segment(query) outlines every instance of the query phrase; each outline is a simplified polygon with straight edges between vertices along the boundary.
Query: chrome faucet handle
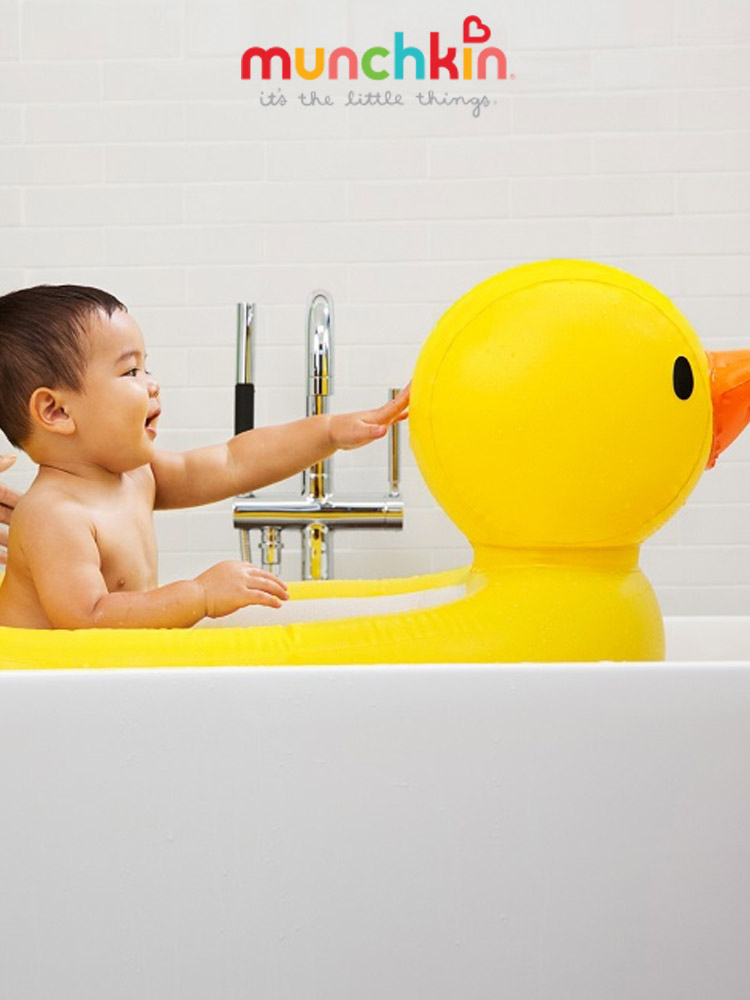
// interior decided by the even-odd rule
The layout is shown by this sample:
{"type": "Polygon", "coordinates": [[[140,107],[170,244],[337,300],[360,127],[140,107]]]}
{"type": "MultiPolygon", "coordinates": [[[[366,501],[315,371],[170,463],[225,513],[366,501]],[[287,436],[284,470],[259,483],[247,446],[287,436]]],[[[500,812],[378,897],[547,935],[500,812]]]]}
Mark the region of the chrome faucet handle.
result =
{"type": "MultiPolygon", "coordinates": [[[[389,496],[394,497],[400,496],[400,424],[396,422],[390,425],[388,435],[389,461],[389,496]]],[[[389,393],[389,398],[392,402],[401,390],[398,388],[390,388],[389,393]]]]}

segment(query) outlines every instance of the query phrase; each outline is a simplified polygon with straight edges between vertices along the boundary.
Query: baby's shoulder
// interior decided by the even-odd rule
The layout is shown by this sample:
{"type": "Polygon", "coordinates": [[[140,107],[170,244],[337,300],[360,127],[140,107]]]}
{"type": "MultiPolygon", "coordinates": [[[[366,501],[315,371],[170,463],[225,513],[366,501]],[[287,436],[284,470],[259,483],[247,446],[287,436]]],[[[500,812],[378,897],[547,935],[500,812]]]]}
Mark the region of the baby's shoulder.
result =
{"type": "Polygon", "coordinates": [[[53,482],[37,478],[30,487],[20,498],[13,512],[13,531],[30,527],[39,526],[43,521],[56,520],[60,518],[67,518],[83,513],[84,508],[80,498],[53,482]]]}

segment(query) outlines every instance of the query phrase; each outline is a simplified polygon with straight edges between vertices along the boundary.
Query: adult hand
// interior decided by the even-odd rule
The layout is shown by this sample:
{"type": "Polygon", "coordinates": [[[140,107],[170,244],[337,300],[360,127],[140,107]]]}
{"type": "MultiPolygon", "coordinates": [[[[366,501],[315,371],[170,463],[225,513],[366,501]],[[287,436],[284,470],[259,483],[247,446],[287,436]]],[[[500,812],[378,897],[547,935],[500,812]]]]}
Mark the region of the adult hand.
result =
{"type": "MultiPolygon", "coordinates": [[[[19,493],[0,482],[0,564],[6,563],[7,557],[8,526],[12,512],[19,498],[19,493]]],[[[6,471],[15,461],[15,455],[0,456],[0,473],[6,471]]]]}

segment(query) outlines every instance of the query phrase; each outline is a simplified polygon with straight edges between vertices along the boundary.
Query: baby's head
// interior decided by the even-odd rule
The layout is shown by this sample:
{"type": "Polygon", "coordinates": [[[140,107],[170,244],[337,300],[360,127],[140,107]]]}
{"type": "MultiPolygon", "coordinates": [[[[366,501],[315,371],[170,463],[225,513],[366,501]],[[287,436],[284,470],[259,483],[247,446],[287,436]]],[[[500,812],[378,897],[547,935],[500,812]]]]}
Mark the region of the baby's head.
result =
{"type": "Polygon", "coordinates": [[[159,407],[153,405],[159,388],[145,371],[145,349],[141,332],[121,302],[111,294],[95,288],[75,285],[41,285],[0,296],[0,427],[12,444],[25,450],[37,461],[49,461],[49,449],[82,452],[84,458],[109,467],[106,452],[124,448],[123,460],[129,463],[143,461],[155,433],[146,434],[146,423],[159,407]],[[133,456],[133,427],[139,422],[139,438],[133,456]],[[130,427],[130,440],[120,440],[130,427]]]}

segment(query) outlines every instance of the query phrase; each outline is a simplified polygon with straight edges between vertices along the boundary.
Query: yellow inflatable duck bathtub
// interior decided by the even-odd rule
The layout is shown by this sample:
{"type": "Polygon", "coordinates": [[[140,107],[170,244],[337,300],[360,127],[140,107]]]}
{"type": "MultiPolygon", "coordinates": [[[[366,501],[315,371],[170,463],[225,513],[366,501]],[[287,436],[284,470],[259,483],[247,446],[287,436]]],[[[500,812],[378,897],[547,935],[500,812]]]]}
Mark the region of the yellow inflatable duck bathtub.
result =
{"type": "Polygon", "coordinates": [[[461,598],[421,610],[281,626],[179,630],[34,631],[0,628],[0,663],[7,668],[44,668],[431,662],[657,660],[664,658],[664,628],[655,594],[638,565],[639,545],[682,505],[701,475],[750,420],[750,351],[705,352],[687,321],[668,299],[644,282],[624,272],[595,263],[563,260],[529,264],[500,273],[472,289],[446,312],[422,348],[413,381],[409,436],[422,473],[436,499],[473,545],[474,563],[465,569],[409,579],[291,584],[292,599],[371,597],[462,584],[461,598]]]}

